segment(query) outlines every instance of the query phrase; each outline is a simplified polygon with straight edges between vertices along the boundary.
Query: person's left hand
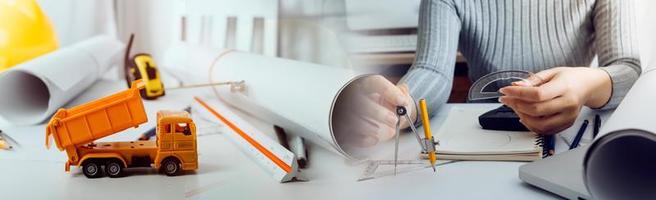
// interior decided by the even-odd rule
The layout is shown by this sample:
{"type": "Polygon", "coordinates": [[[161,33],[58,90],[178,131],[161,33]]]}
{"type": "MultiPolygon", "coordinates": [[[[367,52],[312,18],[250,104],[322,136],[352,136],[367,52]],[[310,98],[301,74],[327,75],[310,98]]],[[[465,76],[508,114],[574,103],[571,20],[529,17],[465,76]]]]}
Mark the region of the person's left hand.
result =
{"type": "Polygon", "coordinates": [[[506,95],[499,98],[500,102],[512,108],[518,115],[521,121],[526,127],[532,131],[542,135],[550,135],[561,131],[571,126],[578,116],[582,106],[587,106],[593,108],[601,107],[607,103],[612,93],[612,84],[609,75],[604,71],[597,68],[579,67],[558,67],[538,72],[527,81],[521,81],[515,82],[510,86],[500,89],[500,93],[506,95]]]}

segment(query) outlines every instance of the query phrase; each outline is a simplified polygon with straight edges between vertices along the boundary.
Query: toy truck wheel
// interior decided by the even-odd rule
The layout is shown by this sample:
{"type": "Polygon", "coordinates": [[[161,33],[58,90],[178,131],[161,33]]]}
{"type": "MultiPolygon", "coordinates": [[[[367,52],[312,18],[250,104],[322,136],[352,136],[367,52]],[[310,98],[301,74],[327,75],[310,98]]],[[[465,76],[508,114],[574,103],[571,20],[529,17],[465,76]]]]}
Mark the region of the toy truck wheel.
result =
{"type": "Polygon", "coordinates": [[[174,176],[178,174],[181,170],[180,162],[178,159],[174,158],[168,158],[163,161],[162,162],[161,167],[161,171],[168,176],[174,176]]]}
{"type": "Polygon", "coordinates": [[[105,171],[108,176],[112,178],[120,177],[122,173],[123,167],[121,163],[119,161],[115,160],[109,160],[105,167],[105,171]]]}
{"type": "Polygon", "coordinates": [[[102,176],[101,166],[98,162],[92,161],[88,161],[83,164],[82,170],[84,175],[88,178],[98,178],[102,176]]]}

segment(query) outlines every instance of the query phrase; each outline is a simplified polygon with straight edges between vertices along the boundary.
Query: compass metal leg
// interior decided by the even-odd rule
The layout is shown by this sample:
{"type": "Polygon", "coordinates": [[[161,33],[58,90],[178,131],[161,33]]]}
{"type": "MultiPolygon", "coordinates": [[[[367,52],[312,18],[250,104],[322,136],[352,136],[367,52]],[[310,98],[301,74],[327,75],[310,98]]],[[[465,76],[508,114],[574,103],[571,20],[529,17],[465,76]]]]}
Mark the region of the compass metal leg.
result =
{"type": "Polygon", "coordinates": [[[397,173],[398,155],[399,139],[400,141],[399,135],[400,137],[400,132],[399,127],[400,129],[400,123],[401,119],[400,116],[397,116],[396,131],[395,140],[395,144],[394,161],[394,175],[398,174],[397,173]]]}

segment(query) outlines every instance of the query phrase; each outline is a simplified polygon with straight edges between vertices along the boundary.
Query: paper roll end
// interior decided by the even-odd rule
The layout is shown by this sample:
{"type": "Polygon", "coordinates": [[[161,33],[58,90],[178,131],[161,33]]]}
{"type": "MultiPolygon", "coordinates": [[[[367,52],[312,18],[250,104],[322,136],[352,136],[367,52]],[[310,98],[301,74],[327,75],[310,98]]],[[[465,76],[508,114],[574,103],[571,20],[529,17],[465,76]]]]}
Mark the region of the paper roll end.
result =
{"type": "Polygon", "coordinates": [[[50,92],[45,82],[38,77],[28,72],[17,70],[11,70],[4,73],[0,78],[0,94],[4,94],[3,100],[0,104],[0,115],[7,121],[13,124],[24,125],[36,124],[44,121],[48,115],[50,92]]]}
{"type": "Polygon", "coordinates": [[[634,129],[626,129],[608,133],[593,143],[587,153],[584,162],[584,179],[588,190],[595,199],[656,199],[656,180],[656,135],[646,131],[634,129]]]}

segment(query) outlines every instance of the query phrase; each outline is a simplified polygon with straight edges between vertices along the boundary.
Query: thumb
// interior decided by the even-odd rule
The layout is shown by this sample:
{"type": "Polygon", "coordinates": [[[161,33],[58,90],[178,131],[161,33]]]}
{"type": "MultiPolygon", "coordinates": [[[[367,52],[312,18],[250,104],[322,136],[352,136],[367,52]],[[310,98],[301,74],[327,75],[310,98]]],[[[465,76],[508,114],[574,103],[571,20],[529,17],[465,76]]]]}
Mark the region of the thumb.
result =
{"type": "Polygon", "coordinates": [[[557,67],[558,68],[553,68],[541,71],[537,73],[533,74],[529,77],[529,80],[533,82],[530,83],[533,83],[533,86],[538,86],[550,81],[552,78],[562,70],[561,68],[557,67]]]}
{"type": "Polygon", "coordinates": [[[381,95],[384,100],[389,103],[393,105],[403,105],[407,104],[405,96],[406,91],[403,91],[403,89],[393,85],[391,85],[385,89],[381,95]]]}
{"type": "Polygon", "coordinates": [[[534,74],[532,72],[525,80],[513,82],[512,85],[515,86],[539,86],[545,83],[550,81],[560,70],[559,68],[552,68],[550,69],[544,70],[534,74]]]}
{"type": "Polygon", "coordinates": [[[407,85],[408,84],[403,83],[398,85],[397,84],[397,89],[398,87],[400,91],[404,94],[409,95],[409,89],[407,85]]]}

